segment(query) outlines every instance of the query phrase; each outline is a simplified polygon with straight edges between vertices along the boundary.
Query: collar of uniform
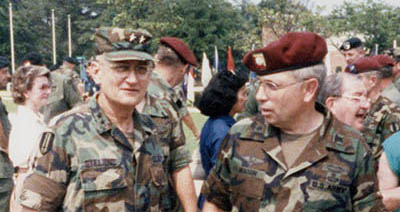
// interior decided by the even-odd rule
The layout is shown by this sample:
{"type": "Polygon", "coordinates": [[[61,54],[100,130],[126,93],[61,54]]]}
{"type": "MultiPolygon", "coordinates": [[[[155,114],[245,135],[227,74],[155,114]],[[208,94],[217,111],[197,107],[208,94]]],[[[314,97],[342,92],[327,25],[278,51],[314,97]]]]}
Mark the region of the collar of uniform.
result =
{"type": "Polygon", "coordinates": [[[327,141],[326,146],[327,149],[332,149],[341,152],[349,154],[354,154],[355,150],[353,144],[354,140],[359,140],[360,142],[364,142],[360,132],[349,126],[341,122],[331,115],[329,112],[325,118],[324,124],[320,132],[321,136],[325,137],[327,141]]]}
{"type": "Polygon", "coordinates": [[[163,104],[168,104],[165,101],[156,97],[151,94],[147,94],[145,98],[146,98],[144,107],[143,108],[143,113],[151,116],[160,117],[168,117],[168,113],[167,113],[162,105],[163,104]]]}
{"type": "MultiPolygon", "coordinates": [[[[94,94],[89,100],[88,104],[93,117],[96,124],[97,131],[101,134],[114,128],[114,126],[111,122],[107,117],[100,107],[97,101],[97,100],[99,93],[94,94]]],[[[134,121],[134,127],[135,129],[141,131],[139,132],[144,132],[144,136],[142,137],[146,137],[154,132],[154,126],[151,121],[149,123],[149,118],[145,117],[145,118],[135,110],[132,116],[132,117],[134,121]]]]}

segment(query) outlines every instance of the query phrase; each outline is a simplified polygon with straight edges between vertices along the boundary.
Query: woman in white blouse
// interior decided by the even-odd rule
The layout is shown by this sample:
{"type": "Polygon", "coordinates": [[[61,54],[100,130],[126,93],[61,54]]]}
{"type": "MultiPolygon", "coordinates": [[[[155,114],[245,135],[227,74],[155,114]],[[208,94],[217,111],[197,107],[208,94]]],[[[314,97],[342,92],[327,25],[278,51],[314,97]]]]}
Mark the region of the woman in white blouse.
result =
{"type": "Polygon", "coordinates": [[[19,68],[12,78],[12,96],[15,103],[18,104],[17,112],[13,121],[9,141],[9,155],[14,165],[16,172],[14,176],[15,185],[10,204],[10,211],[20,211],[23,209],[19,205],[16,200],[20,193],[24,180],[28,174],[30,165],[31,165],[33,156],[38,149],[38,142],[40,134],[45,130],[46,126],[39,110],[42,106],[46,104],[51,90],[49,78],[49,71],[47,68],[39,66],[28,66],[19,68]]]}

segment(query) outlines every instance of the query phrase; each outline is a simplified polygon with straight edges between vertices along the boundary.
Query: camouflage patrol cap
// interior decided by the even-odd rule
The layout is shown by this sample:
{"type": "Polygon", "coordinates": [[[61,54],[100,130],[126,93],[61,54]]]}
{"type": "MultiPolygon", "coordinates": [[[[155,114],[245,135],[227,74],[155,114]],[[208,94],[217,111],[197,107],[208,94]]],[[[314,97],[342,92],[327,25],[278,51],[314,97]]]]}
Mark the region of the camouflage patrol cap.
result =
{"type": "Polygon", "coordinates": [[[153,60],[150,50],[152,35],[147,31],[143,29],[126,29],[114,27],[102,27],[95,30],[95,37],[97,54],[104,54],[105,58],[110,61],[142,60],[153,60]]]}

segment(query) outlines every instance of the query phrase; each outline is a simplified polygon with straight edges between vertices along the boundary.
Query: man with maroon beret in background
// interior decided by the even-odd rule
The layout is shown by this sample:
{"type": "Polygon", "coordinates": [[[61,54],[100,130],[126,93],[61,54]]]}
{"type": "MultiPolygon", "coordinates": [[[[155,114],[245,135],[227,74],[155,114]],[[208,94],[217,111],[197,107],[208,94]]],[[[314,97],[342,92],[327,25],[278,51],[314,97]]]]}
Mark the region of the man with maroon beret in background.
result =
{"type": "Polygon", "coordinates": [[[160,41],[160,45],[156,57],[156,62],[155,73],[154,73],[148,90],[150,94],[156,94],[165,99],[170,99],[173,103],[181,118],[186,125],[192,132],[198,140],[200,136],[199,130],[196,127],[190,114],[187,109],[186,100],[183,89],[181,85],[184,79],[184,75],[190,70],[192,66],[197,67],[197,61],[194,54],[184,42],[177,38],[173,37],[163,37],[160,41]]]}
{"type": "MultiPolygon", "coordinates": [[[[170,190],[170,197],[172,204],[172,211],[179,211],[182,207],[187,211],[197,210],[196,200],[197,200],[189,165],[191,161],[190,153],[185,146],[185,137],[183,129],[182,119],[192,131],[197,139],[200,135],[186,107],[186,102],[181,85],[185,75],[192,66],[197,66],[197,61],[195,56],[186,44],[178,38],[172,37],[162,37],[160,43],[156,57],[156,62],[152,77],[147,91],[147,95],[161,100],[166,105],[162,105],[169,111],[174,112],[170,117],[166,118],[168,123],[177,122],[177,129],[173,130],[171,138],[168,142],[169,146],[169,154],[179,162],[179,166],[170,177],[169,185],[175,188],[170,190]]],[[[156,115],[152,113],[146,113],[152,117],[156,115]]],[[[154,112],[161,113],[161,111],[151,110],[154,112]]],[[[167,124],[162,128],[168,128],[167,124]]]]}
{"type": "Polygon", "coordinates": [[[386,55],[375,55],[377,56],[372,56],[360,58],[353,64],[347,67],[346,71],[357,75],[362,78],[368,91],[368,96],[371,101],[371,107],[364,121],[364,128],[362,131],[366,138],[367,143],[370,147],[375,158],[378,159],[382,152],[382,142],[396,132],[400,130],[400,106],[395,103],[381,93],[390,87],[393,81],[393,68],[394,62],[392,58],[386,55]]]}
{"type": "Polygon", "coordinates": [[[324,39],[315,33],[307,32],[291,32],[265,47],[248,53],[242,62],[259,76],[256,96],[261,114],[257,116],[240,121],[233,126],[221,145],[216,165],[203,186],[202,191],[207,200],[203,211],[335,211],[381,211],[383,205],[377,193],[375,162],[363,144],[362,135],[356,130],[327,115],[322,114],[316,110],[316,98],[326,75],[326,68],[322,61],[327,52],[327,46],[324,39]]]}

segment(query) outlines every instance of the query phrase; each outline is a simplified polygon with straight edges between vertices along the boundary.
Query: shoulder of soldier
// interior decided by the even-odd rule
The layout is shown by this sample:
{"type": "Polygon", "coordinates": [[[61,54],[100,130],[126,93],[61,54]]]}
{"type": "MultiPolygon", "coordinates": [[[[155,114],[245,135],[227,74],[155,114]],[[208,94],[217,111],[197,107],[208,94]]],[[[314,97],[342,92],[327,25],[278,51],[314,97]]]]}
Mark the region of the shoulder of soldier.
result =
{"type": "Polygon", "coordinates": [[[369,149],[366,145],[366,140],[362,133],[358,130],[348,125],[341,122],[334,117],[330,119],[331,123],[327,129],[325,129],[327,134],[326,139],[327,137],[327,146],[334,149],[338,150],[342,152],[353,153],[361,152],[362,154],[367,153],[369,149]]]}
{"type": "Polygon", "coordinates": [[[89,107],[87,103],[85,103],[77,106],[71,109],[56,116],[50,120],[49,124],[52,128],[56,128],[65,124],[69,124],[76,116],[82,117],[86,117],[91,115],[91,112],[89,107]]]}
{"type": "Polygon", "coordinates": [[[178,115],[174,109],[174,108],[171,102],[166,99],[161,99],[160,97],[156,96],[153,94],[148,94],[148,98],[145,110],[145,114],[147,114],[151,116],[162,117],[167,117],[171,119],[179,119],[178,115]]]}
{"type": "Polygon", "coordinates": [[[261,114],[258,114],[258,115],[247,118],[245,118],[239,121],[233,125],[229,132],[230,135],[237,135],[242,139],[249,141],[264,141],[267,137],[269,133],[269,128],[261,114]]]}

